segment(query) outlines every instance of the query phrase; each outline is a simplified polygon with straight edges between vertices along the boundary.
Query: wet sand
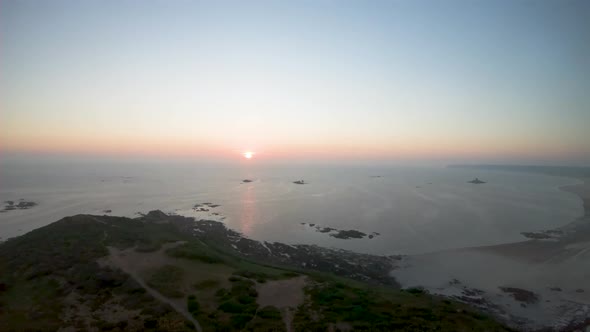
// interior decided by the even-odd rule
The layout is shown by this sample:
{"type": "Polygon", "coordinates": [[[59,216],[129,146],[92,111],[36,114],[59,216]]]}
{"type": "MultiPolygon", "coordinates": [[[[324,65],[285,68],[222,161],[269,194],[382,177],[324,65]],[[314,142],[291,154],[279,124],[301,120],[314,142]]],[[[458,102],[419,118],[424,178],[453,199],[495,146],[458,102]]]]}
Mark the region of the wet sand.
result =
{"type": "Polygon", "coordinates": [[[571,223],[556,230],[558,235],[549,239],[533,239],[510,244],[462,249],[405,257],[402,261],[399,269],[393,271],[392,275],[405,287],[421,286],[433,293],[449,296],[474,305],[492,314],[518,330],[528,331],[546,329],[562,331],[584,330],[590,323],[590,182],[587,178],[583,184],[565,186],[560,189],[579,195],[584,205],[584,214],[571,223]]]}
{"type": "Polygon", "coordinates": [[[582,199],[585,213],[585,216],[590,216],[590,179],[585,179],[583,184],[566,186],[560,188],[563,190],[573,193],[577,195],[582,199]]]}

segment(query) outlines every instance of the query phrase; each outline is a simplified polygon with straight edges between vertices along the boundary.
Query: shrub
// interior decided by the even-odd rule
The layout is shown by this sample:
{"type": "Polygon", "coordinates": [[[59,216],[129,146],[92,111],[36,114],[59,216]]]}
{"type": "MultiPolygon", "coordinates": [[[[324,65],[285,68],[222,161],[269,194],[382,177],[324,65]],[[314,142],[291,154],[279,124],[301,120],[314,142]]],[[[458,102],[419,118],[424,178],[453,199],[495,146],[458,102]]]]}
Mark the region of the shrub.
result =
{"type": "Polygon", "coordinates": [[[155,289],[163,295],[169,297],[177,298],[183,296],[183,293],[176,288],[182,279],[185,272],[180,268],[172,265],[165,265],[153,271],[151,275],[147,281],[147,284],[155,289]]]}
{"type": "Polygon", "coordinates": [[[241,295],[237,297],[237,301],[242,304],[248,304],[253,303],[257,300],[255,298],[247,295],[241,295]]]}
{"type": "Polygon", "coordinates": [[[209,280],[204,280],[195,284],[194,287],[194,288],[198,290],[214,288],[218,286],[219,286],[220,282],[218,280],[208,279],[209,280]]]}
{"type": "Polygon", "coordinates": [[[261,283],[265,283],[267,279],[271,279],[273,278],[269,275],[265,273],[261,272],[255,272],[243,270],[238,271],[234,272],[234,275],[242,276],[242,277],[250,279],[254,279],[261,283]]]}
{"type": "Polygon", "coordinates": [[[220,310],[229,313],[240,313],[244,311],[245,306],[233,300],[229,300],[221,304],[218,308],[220,310]]]}
{"type": "Polygon", "coordinates": [[[153,319],[145,319],[144,322],[144,327],[149,329],[154,328],[155,328],[158,324],[157,320],[153,319]]]}
{"type": "Polygon", "coordinates": [[[284,272],[283,271],[282,276],[290,278],[292,277],[296,277],[300,275],[301,274],[299,274],[295,272],[287,271],[288,272],[284,272]]]}
{"type": "Polygon", "coordinates": [[[422,288],[418,287],[412,287],[405,290],[405,291],[411,294],[418,295],[424,294],[425,292],[426,291],[422,288]]]}
{"type": "Polygon", "coordinates": [[[219,297],[223,297],[227,295],[228,293],[227,289],[223,288],[221,288],[216,291],[215,296],[219,297]]]}
{"type": "Polygon", "coordinates": [[[240,329],[244,328],[245,325],[252,320],[253,316],[248,314],[236,314],[238,315],[233,315],[230,319],[231,323],[234,328],[240,329]]]}
{"type": "Polygon", "coordinates": [[[196,300],[193,295],[192,298],[190,296],[187,300],[187,310],[194,316],[198,313],[200,306],[197,300],[196,300]]]}
{"type": "Polygon", "coordinates": [[[222,263],[225,261],[214,252],[205,246],[201,245],[197,243],[187,243],[182,245],[166,250],[166,254],[173,257],[202,261],[202,262],[212,264],[222,263]]]}
{"type": "Polygon", "coordinates": [[[271,319],[275,320],[277,319],[281,320],[281,314],[277,307],[271,306],[266,306],[258,311],[257,314],[260,317],[266,319],[271,319]]]}
{"type": "Polygon", "coordinates": [[[247,295],[253,297],[257,297],[257,292],[255,288],[254,287],[255,283],[249,280],[241,280],[233,283],[230,293],[234,296],[247,295]]]}
{"type": "Polygon", "coordinates": [[[136,246],[135,251],[140,252],[145,252],[143,253],[158,251],[161,247],[161,243],[159,242],[141,242],[136,246]]]}

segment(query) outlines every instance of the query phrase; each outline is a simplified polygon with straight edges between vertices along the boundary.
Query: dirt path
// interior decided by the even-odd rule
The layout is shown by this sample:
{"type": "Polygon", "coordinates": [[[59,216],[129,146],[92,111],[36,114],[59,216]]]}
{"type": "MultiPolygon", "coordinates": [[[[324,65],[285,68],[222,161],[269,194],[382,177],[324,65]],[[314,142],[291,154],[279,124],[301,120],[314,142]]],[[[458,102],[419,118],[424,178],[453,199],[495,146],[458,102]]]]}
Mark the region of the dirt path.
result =
{"type": "Polygon", "coordinates": [[[293,313],[299,305],[303,304],[305,297],[304,291],[303,290],[306,284],[306,276],[302,276],[284,280],[270,281],[263,284],[258,284],[257,288],[258,294],[257,302],[261,307],[268,306],[273,306],[278,308],[281,312],[282,316],[287,332],[292,332],[292,327],[293,313]]]}
{"type": "Polygon", "coordinates": [[[185,306],[164,296],[146,284],[129,265],[125,259],[123,254],[118,250],[116,248],[108,247],[109,253],[109,263],[120,269],[129,275],[151,295],[158,300],[169,305],[188,320],[194,324],[197,331],[202,332],[202,328],[196,319],[190,314],[185,306]]]}
{"type": "Polygon", "coordinates": [[[285,327],[287,332],[292,332],[293,309],[291,308],[285,308],[281,310],[281,314],[283,319],[284,324],[285,322],[285,327]]]}

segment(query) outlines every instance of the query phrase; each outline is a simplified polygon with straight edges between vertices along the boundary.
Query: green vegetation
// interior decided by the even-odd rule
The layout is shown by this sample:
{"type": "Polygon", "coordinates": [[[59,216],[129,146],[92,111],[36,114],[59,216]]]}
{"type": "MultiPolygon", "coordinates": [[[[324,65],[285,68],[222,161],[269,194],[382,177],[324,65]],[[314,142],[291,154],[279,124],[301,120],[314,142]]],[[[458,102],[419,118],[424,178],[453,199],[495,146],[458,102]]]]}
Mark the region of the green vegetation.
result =
{"type": "Polygon", "coordinates": [[[59,328],[59,315],[64,306],[59,303],[54,303],[53,300],[58,294],[59,290],[59,285],[53,280],[45,278],[35,278],[30,280],[21,280],[17,283],[13,284],[4,292],[0,293],[0,330],[5,331],[9,329],[17,330],[34,329],[55,329],[59,328]],[[29,304],[35,303],[34,308],[29,304]],[[7,315],[2,311],[7,311],[7,315]],[[7,307],[5,304],[11,304],[7,307]]]}
{"type": "Polygon", "coordinates": [[[370,331],[410,330],[475,331],[502,331],[504,327],[482,314],[456,302],[432,296],[420,289],[398,290],[386,287],[377,287],[324,273],[263,265],[216,246],[214,241],[198,240],[184,232],[181,224],[159,222],[163,216],[157,214],[151,218],[137,219],[83,215],[67,218],[0,245],[0,331],[51,330],[67,327],[77,330],[118,330],[185,331],[194,330],[193,324],[167,304],[156,299],[131,277],[120,270],[99,263],[109,252],[109,247],[128,250],[144,257],[159,257],[155,266],[140,273],[147,285],[168,298],[186,298],[186,310],[198,320],[204,331],[285,331],[283,312],[289,309],[270,306],[260,307],[257,288],[271,286],[273,282],[305,275],[310,281],[305,289],[305,302],[291,311],[293,331],[337,330],[338,326],[370,331]],[[161,251],[164,244],[178,241],[185,243],[166,249],[164,256],[161,251]]]}
{"type": "Polygon", "coordinates": [[[243,329],[247,324],[249,322],[254,318],[254,316],[250,314],[243,313],[241,314],[232,315],[230,319],[232,327],[236,328],[237,329],[243,329]]]}
{"type": "Polygon", "coordinates": [[[181,245],[167,250],[166,253],[170,256],[178,258],[182,258],[201,261],[201,262],[213,264],[219,264],[224,263],[224,261],[220,254],[214,250],[211,249],[207,246],[197,241],[192,241],[192,242],[181,245]]]}
{"type": "Polygon", "coordinates": [[[423,288],[417,287],[413,287],[402,290],[411,294],[419,295],[424,293],[426,292],[423,288]]]}
{"type": "Polygon", "coordinates": [[[274,273],[263,272],[258,269],[256,271],[246,270],[241,270],[234,272],[234,275],[249,279],[254,280],[259,283],[264,283],[268,280],[274,280],[287,279],[300,275],[294,272],[286,271],[288,272],[277,273],[273,270],[274,273]]]}
{"type": "Polygon", "coordinates": [[[219,305],[218,309],[223,312],[233,314],[230,317],[230,322],[233,327],[240,329],[244,327],[249,321],[253,319],[258,307],[256,301],[257,293],[255,289],[255,284],[252,280],[238,278],[234,277],[230,277],[230,281],[232,282],[232,286],[229,292],[224,292],[220,299],[224,302],[219,305]]]}
{"type": "Polygon", "coordinates": [[[272,319],[276,320],[281,319],[281,314],[279,310],[276,307],[272,306],[266,306],[258,311],[257,314],[259,317],[267,319],[272,319]]]}
{"type": "Polygon", "coordinates": [[[215,296],[220,298],[224,298],[228,293],[228,292],[225,288],[221,288],[219,289],[215,292],[215,296]]]}
{"type": "Polygon", "coordinates": [[[168,297],[177,298],[183,297],[184,293],[177,288],[183,278],[184,272],[181,268],[171,265],[164,265],[151,272],[146,284],[155,289],[160,293],[168,297]]]}
{"type": "Polygon", "coordinates": [[[158,241],[142,241],[136,244],[135,250],[139,252],[154,252],[160,250],[162,246],[162,243],[158,241]]]}
{"type": "Polygon", "coordinates": [[[221,304],[218,309],[224,312],[229,313],[233,313],[238,314],[243,312],[254,311],[255,311],[255,307],[254,310],[247,310],[253,308],[249,308],[249,306],[241,304],[235,300],[231,299],[221,304]]]}
{"type": "Polygon", "coordinates": [[[404,292],[364,287],[359,288],[345,283],[326,280],[305,289],[309,299],[297,310],[293,324],[295,330],[326,330],[330,324],[344,323],[356,330],[383,331],[505,331],[506,329],[487,317],[474,310],[447,300],[442,300],[431,296],[419,289],[413,289],[408,292],[404,292]]]}
{"type": "Polygon", "coordinates": [[[123,320],[128,324],[128,329],[143,329],[144,321],[153,321],[154,330],[163,330],[165,326],[182,326],[176,331],[191,330],[184,323],[184,318],[170,307],[149,296],[142,287],[122,271],[100,266],[96,261],[108,254],[107,245],[123,249],[142,243],[163,243],[187,238],[171,224],[152,224],[126,218],[79,215],[61,220],[0,244],[0,331],[23,331],[27,330],[50,331],[69,326],[76,330],[88,330],[92,327],[107,329],[123,323],[110,320],[113,306],[120,312],[142,310],[140,315],[134,314],[123,320]],[[65,312],[71,313],[72,317],[67,323],[63,319],[65,312]],[[84,310],[89,310],[92,314],[83,314],[84,310]]]}
{"type": "Polygon", "coordinates": [[[218,280],[212,279],[208,279],[199,282],[194,285],[194,288],[198,290],[210,289],[214,288],[218,288],[220,284],[220,281],[218,280]]]}
{"type": "Polygon", "coordinates": [[[187,310],[195,317],[199,316],[198,315],[200,306],[194,295],[190,295],[187,299],[187,310]]]}
{"type": "MultiPolygon", "coordinates": [[[[209,299],[209,303],[200,307],[197,318],[205,330],[224,330],[231,331],[238,330],[275,331],[284,331],[285,327],[280,313],[277,308],[267,307],[260,309],[257,303],[258,294],[256,290],[256,282],[248,278],[241,277],[236,275],[230,275],[227,280],[231,283],[230,289],[220,288],[215,289],[207,288],[207,292],[212,295],[209,299]]],[[[242,274],[243,270],[238,273],[242,274]]]]}

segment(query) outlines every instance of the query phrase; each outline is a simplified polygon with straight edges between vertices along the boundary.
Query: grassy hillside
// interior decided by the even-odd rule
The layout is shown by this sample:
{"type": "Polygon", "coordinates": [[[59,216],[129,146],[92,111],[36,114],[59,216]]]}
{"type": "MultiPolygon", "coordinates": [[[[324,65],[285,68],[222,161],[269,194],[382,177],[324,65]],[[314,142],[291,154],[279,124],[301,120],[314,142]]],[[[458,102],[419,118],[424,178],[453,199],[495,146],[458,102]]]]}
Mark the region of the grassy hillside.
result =
{"type": "Polygon", "coordinates": [[[137,331],[142,330],[182,331],[200,329],[204,331],[282,331],[286,330],[301,331],[351,330],[378,331],[402,330],[415,331],[502,331],[506,329],[490,318],[461,304],[429,295],[419,290],[402,291],[385,284],[366,283],[313,269],[257,261],[255,257],[231,250],[220,244],[219,238],[202,233],[198,237],[190,232],[192,221],[155,212],[138,219],[83,215],[66,218],[0,245],[0,331],[51,330],[137,331]]]}

